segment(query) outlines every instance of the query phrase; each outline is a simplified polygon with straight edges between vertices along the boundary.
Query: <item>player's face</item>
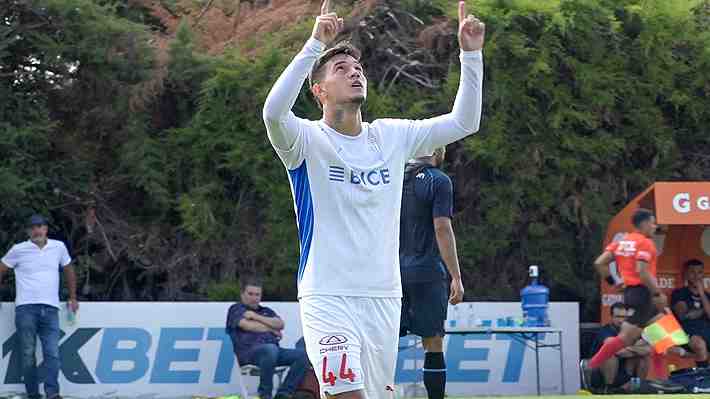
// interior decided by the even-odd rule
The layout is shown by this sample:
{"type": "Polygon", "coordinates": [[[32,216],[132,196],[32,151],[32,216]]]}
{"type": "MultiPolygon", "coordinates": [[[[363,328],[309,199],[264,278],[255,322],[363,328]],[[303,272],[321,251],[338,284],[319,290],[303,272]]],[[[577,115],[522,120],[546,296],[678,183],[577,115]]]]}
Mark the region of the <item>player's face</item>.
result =
{"type": "Polygon", "coordinates": [[[435,154],[436,161],[436,166],[439,167],[444,163],[445,158],[445,154],[444,152],[440,152],[435,154]]]}
{"type": "Polygon", "coordinates": [[[612,324],[618,328],[620,328],[623,322],[626,320],[627,316],[627,311],[628,310],[616,308],[612,316],[612,324]]]}
{"type": "Polygon", "coordinates": [[[322,92],[321,103],[326,104],[335,105],[353,103],[359,105],[365,101],[367,93],[367,81],[364,75],[364,71],[360,63],[351,56],[346,54],[341,54],[334,57],[325,64],[326,72],[324,78],[320,83],[322,92]]]}
{"type": "Polygon", "coordinates": [[[704,268],[701,264],[697,266],[690,266],[687,271],[686,273],[686,277],[689,282],[691,282],[696,283],[694,282],[702,281],[704,277],[704,268]]]}
{"type": "Polygon", "coordinates": [[[648,237],[650,237],[654,236],[658,228],[658,226],[656,222],[656,218],[652,215],[649,219],[641,224],[641,229],[640,229],[642,234],[648,237]]]}
{"type": "Polygon", "coordinates": [[[241,295],[241,301],[245,306],[256,308],[259,304],[261,300],[262,292],[262,288],[253,286],[247,286],[244,290],[241,295]]]}

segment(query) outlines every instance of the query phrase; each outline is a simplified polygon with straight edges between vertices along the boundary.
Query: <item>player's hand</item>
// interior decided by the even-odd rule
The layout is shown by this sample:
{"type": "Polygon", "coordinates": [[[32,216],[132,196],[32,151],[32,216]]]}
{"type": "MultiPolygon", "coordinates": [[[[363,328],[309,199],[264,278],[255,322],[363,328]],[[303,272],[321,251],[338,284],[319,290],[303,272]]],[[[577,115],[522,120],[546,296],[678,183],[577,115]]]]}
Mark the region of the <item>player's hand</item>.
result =
{"type": "Polygon", "coordinates": [[[459,24],[458,33],[458,37],[460,48],[465,51],[473,51],[482,49],[484,43],[485,31],[485,24],[478,20],[474,15],[470,14],[466,15],[465,5],[465,1],[459,1],[458,18],[459,24]]]}
{"type": "Polygon", "coordinates": [[[330,0],[323,0],[320,15],[316,18],[316,22],[312,33],[312,37],[327,45],[331,43],[342,30],[344,25],[343,18],[339,18],[336,13],[330,11],[330,0]]]}
{"type": "Polygon", "coordinates": [[[244,314],[244,318],[247,320],[255,320],[256,318],[256,313],[248,310],[244,314]]]}
{"type": "Polygon", "coordinates": [[[464,289],[461,278],[452,280],[450,288],[450,293],[449,302],[453,305],[463,302],[464,289]]]}
{"type": "Polygon", "coordinates": [[[622,293],[626,287],[624,283],[622,282],[623,283],[616,284],[613,286],[613,290],[618,293],[622,293]]]}
{"type": "Polygon", "coordinates": [[[703,293],[705,291],[704,282],[701,280],[694,283],[696,291],[699,293],[703,293]]]}

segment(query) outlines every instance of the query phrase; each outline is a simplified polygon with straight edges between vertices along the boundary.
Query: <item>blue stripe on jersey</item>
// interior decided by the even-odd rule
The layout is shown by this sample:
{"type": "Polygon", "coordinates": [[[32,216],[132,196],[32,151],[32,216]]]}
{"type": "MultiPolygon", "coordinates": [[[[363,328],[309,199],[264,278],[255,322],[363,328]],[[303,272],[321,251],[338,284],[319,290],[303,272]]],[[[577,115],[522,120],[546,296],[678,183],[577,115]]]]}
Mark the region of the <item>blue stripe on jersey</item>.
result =
{"type": "Polygon", "coordinates": [[[307,169],[305,159],[298,168],[289,171],[289,175],[293,189],[295,199],[300,247],[300,256],[298,274],[298,282],[302,279],[309,253],[313,234],[313,205],[307,169]]]}

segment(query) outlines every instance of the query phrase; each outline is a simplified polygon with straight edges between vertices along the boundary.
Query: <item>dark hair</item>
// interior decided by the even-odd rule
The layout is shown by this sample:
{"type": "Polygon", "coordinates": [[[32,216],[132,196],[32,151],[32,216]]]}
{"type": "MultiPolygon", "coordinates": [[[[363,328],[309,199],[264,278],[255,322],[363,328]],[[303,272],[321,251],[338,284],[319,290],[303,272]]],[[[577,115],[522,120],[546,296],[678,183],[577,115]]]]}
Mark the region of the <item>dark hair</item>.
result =
{"type": "Polygon", "coordinates": [[[330,60],[336,56],[342,54],[348,55],[359,61],[361,56],[361,52],[347,41],[341,41],[329,49],[326,50],[318,59],[311,70],[308,77],[309,81],[309,87],[311,87],[321,79],[322,79],[321,68],[330,60]]]}
{"type": "MultiPolygon", "coordinates": [[[[322,67],[335,56],[342,54],[350,55],[358,61],[360,60],[361,52],[347,41],[341,41],[331,48],[325,51],[319,58],[311,70],[308,76],[309,88],[313,87],[313,85],[321,80],[323,76],[322,67]]],[[[313,96],[318,107],[322,109],[322,105],[317,97],[313,96]]]]}
{"type": "Polygon", "coordinates": [[[263,285],[263,281],[261,277],[255,275],[251,275],[249,276],[245,276],[244,278],[240,279],[240,292],[245,292],[247,286],[257,287],[261,288],[263,285]]]}
{"type": "Polygon", "coordinates": [[[639,208],[634,213],[632,217],[632,223],[634,227],[638,228],[643,223],[654,217],[653,212],[647,209],[639,208]]]}
{"type": "Polygon", "coordinates": [[[690,259],[684,263],[684,270],[687,271],[687,269],[691,267],[698,266],[704,267],[704,263],[701,260],[697,259],[690,259]]]}
{"type": "Polygon", "coordinates": [[[614,314],[614,311],[617,309],[621,309],[626,310],[627,308],[627,307],[624,303],[620,302],[617,302],[613,304],[610,309],[610,313],[613,318],[614,314]]]}

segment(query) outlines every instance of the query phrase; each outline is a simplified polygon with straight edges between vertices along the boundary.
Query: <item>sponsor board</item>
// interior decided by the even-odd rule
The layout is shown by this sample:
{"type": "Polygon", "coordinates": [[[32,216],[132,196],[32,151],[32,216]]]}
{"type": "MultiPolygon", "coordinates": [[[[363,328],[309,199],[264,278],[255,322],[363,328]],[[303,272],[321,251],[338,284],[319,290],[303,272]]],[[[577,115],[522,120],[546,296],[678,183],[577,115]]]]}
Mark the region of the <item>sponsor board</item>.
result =
{"type": "MultiPolygon", "coordinates": [[[[65,310],[60,311],[60,356],[61,360],[60,383],[63,394],[80,398],[125,397],[182,398],[194,395],[217,396],[238,392],[236,368],[230,339],[223,330],[229,303],[82,303],[77,322],[67,326],[65,310]]],[[[447,392],[451,395],[496,394],[535,394],[535,353],[525,347],[525,343],[506,335],[489,335],[451,336],[444,341],[448,372],[447,392]]],[[[21,381],[20,360],[14,323],[14,304],[4,303],[0,309],[0,341],[3,347],[0,362],[0,393],[24,391],[21,381]]],[[[575,392],[579,385],[577,367],[579,355],[578,340],[578,305],[574,303],[551,303],[550,318],[553,325],[564,330],[564,355],[567,393],[575,392]]],[[[400,342],[395,381],[398,386],[422,387],[421,369],[424,358],[420,342],[413,337],[403,337],[400,342]]],[[[265,303],[284,319],[286,327],[281,345],[292,348],[302,335],[297,302],[292,302],[265,303]]],[[[462,309],[473,309],[476,318],[492,326],[500,317],[521,316],[520,303],[474,303],[457,305],[462,309]]],[[[559,353],[551,348],[540,351],[542,391],[553,393],[559,391],[559,353]]],[[[323,347],[336,347],[348,344],[346,337],[335,334],[323,338],[323,347]]],[[[255,392],[259,380],[255,377],[245,377],[250,392],[255,392]]],[[[550,343],[557,339],[549,334],[542,339],[550,343]]],[[[471,318],[463,311],[458,312],[461,319],[471,318]]],[[[37,359],[41,362],[41,354],[38,343],[37,359]]]]}

